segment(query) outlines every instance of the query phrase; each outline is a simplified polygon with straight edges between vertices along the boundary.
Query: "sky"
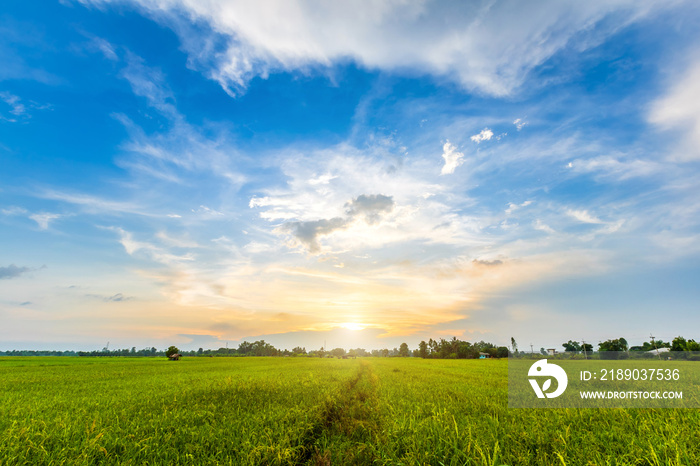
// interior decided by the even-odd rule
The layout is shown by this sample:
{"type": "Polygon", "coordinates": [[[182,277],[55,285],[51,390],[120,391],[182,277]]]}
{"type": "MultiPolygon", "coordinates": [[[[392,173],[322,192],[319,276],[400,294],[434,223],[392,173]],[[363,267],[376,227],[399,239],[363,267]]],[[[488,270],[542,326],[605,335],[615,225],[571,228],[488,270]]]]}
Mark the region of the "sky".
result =
{"type": "Polygon", "coordinates": [[[263,339],[281,348],[394,348],[406,341],[413,350],[421,340],[449,338],[509,345],[513,337],[521,349],[558,348],[569,339],[594,343],[623,336],[634,345],[650,339],[700,338],[700,5],[694,1],[378,1],[68,0],[33,3],[7,0],[0,14],[0,349],[85,349],[177,346],[182,349],[235,347],[242,341],[263,339]]]}

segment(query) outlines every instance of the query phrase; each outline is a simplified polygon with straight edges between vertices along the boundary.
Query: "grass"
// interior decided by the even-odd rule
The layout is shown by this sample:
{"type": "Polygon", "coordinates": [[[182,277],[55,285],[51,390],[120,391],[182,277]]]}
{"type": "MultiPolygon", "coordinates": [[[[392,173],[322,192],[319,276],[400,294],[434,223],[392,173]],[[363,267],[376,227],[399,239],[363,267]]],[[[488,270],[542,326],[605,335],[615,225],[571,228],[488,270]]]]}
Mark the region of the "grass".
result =
{"type": "Polygon", "coordinates": [[[185,358],[178,362],[143,358],[0,358],[0,465],[125,464],[339,465],[343,464],[442,465],[700,465],[700,413],[696,410],[606,409],[507,409],[507,361],[394,359],[390,358],[343,360],[300,358],[185,358]]]}

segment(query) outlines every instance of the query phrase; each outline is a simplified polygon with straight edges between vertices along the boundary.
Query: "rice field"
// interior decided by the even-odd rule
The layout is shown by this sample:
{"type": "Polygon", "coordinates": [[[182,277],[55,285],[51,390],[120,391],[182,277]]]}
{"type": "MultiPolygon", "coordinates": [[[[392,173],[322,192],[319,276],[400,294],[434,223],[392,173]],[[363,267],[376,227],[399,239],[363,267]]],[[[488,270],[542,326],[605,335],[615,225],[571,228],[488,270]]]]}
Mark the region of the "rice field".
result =
{"type": "Polygon", "coordinates": [[[196,465],[345,465],[693,465],[700,464],[700,410],[604,409],[507,409],[507,360],[424,360],[416,358],[365,358],[354,360],[307,358],[184,358],[178,362],[149,358],[22,358],[0,357],[0,465],[120,464],[133,465],[189,464],[196,465]]]}

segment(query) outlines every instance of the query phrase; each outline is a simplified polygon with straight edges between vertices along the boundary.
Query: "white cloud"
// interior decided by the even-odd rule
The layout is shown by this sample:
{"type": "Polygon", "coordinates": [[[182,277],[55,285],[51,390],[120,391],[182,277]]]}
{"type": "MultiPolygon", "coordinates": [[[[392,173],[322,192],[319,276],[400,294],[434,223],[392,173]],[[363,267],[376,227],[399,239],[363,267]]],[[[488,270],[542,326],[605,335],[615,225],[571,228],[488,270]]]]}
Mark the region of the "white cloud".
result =
{"type": "Polygon", "coordinates": [[[513,123],[516,127],[519,132],[524,126],[525,126],[529,123],[520,118],[517,119],[513,121],[513,123]]]}
{"type": "Polygon", "coordinates": [[[680,133],[681,143],[672,158],[681,161],[690,161],[700,159],[700,61],[696,61],[671,87],[667,95],[653,103],[649,117],[649,121],[665,130],[674,130],[680,133]]]}
{"type": "Polygon", "coordinates": [[[93,37],[91,40],[91,46],[93,47],[103,54],[104,57],[112,61],[118,61],[118,56],[113,45],[105,39],[97,37],[93,37]]]}
{"type": "Polygon", "coordinates": [[[603,177],[612,177],[621,180],[637,177],[649,176],[660,173],[663,168],[659,163],[639,159],[623,160],[610,156],[600,156],[589,159],[577,159],[567,164],[568,168],[570,168],[576,173],[596,173],[603,177]]]}
{"type": "Polygon", "coordinates": [[[448,141],[443,145],[443,152],[442,156],[445,161],[445,163],[441,171],[441,175],[452,174],[456,168],[464,163],[464,154],[457,151],[457,148],[448,141]]]}
{"type": "Polygon", "coordinates": [[[493,136],[494,135],[493,131],[488,128],[484,128],[479,134],[471,136],[471,138],[470,139],[478,144],[479,143],[486,140],[490,140],[493,136]]]}
{"type": "Polygon", "coordinates": [[[529,200],[525,201],[521,204],[509,203],[509,205],[505,212],[508,216],[514,212],[519,209],[523,207],[527,207],[533,203],[533,201],[529,200]]]}
{"type": "Polygon", "coordinates": [[[602,224],[606,222],[604,222],[596,217],[592,215],[586,210],[579,210],[567,209],[566,214],[582,223],[595,224],[602,224]]]}
{"type": "Polygon", "coordinates": [[[3,209],[0,210],[4,215],[13,216],[19,215],[23,215],[27,213],[27,210],[23,208],[16,206],[10,206],[10,207],[3,209]]]}
{"type": "Polygon", "coordinates": [[[36,213],[38,214],[33,214],[28,217],[35,221],[38,225],[40,229],[45,230],[49,228],[49,223],[54,220],[58,219],[63,216],[59,214],[47,213],[36,213]]]}
{"type": "Polygon", "coordinates": [[[325,174],[314,178],[313,178],[309,180],[309,184],[314,185],[326,185],[330,183],[333,179],[337,178],[337,175],[325,174]]]}
{"type": "MultiPolygon", "coordinates": [[[[381,2],[361,0],[352,3],[293,0],[271,0],[255,2],[214,0],[132,0],[147,14],[172,27],[180,37],[183,47],[189,55],[189,65],[204,72],[232,94],[242,92],[250,79],[278,70],[308,69],[319,66],[325,67],[349,58],[366,67],[391,70],[412,69],[429,74],[450,77],[467,89],[498,95],[509,95],[525,81],[528,72],[574,41],[580,51],[592,46],[619,29],[620,25],[638,20],[653,10],[666,7],[662,2],[622,0],[579,2],[542,1],[534,5],[528,2],[479,0],[471,3],[453,2],[388,0],[381,2]],[[201,38],[201,29],[192,27],[193,22],[209,23],[212,32],[209,37],[201,38]],[[605,22],[605,18],[616,15],[616,22],[605,22]]],[[[80,0],[86,3],[99,4],[112,3],[118,0],[80,0]]]]}
{"type": "MultiPolygon", "coordinates": [[[[21,99],[17,96],[8,92],[0,92],[0,100],[4,101],[10,108],[9,112],[16,117],[26,114],[26,109],[25,105],[21,103],[21,99]]],[[[16,120],[11,118],[3,117],[0,114],[0,118],[4,119],[8,121],[15,122],[16,120]]]]}
{"type": "Polygon", "coordinates": [[[555,230],[546,224],[545,224],[539,219],[537,219],[533,224],[533,228],[537,229],[535,230],[543,231],[547,233],[552,234],[556,233],[555,230]]]}
{"type": "Polygon", "coordinates": [[[12,123],[27,119],[31,117],[29,110],[50,110],[52,106],[48,104],[41,104],[31,101],[25,104],[20,97],[9,92],[5,91],[0,92],[0,101],[3,101],[9,108],[8,112],[12,116],[3,116],[2,107],[0,107],[0,121],[4,120],[12,123]]]}

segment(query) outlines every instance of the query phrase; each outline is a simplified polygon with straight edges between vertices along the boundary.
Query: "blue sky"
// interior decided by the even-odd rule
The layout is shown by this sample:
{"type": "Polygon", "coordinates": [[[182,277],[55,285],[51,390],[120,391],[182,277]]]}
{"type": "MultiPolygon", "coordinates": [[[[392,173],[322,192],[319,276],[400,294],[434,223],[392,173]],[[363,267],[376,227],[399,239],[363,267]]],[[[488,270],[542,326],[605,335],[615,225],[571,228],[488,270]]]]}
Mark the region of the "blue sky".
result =
{"type": "Polygon", "coordinates": [[[262,337],[280,347],[396,347],[405,340],[413,349],[421,339],[445,337],[508,344],[513,336],[521,347],[558,347],[569,339],[593,342],[623,336],[634,343],[656,338],[697,338],[700,267],[698,172],[700,157],[700,10],[694,2],[430,2],[253,2],[162,0],[45,2],[41,8],[11,0],[0,11],[0,319],[0,349],[95,349],[110,341],[113,347],[219,347],[262,337]]]}

